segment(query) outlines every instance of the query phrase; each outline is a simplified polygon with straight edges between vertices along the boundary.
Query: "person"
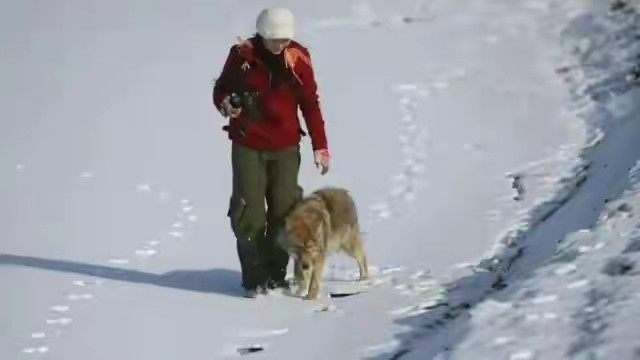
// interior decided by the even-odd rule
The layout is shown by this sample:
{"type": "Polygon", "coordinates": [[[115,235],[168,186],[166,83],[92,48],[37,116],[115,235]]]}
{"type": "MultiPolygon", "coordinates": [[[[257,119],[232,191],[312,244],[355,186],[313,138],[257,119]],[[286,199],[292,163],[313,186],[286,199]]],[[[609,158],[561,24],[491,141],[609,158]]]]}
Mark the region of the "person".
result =
{"type": "Polygon", "coordinates": [[[228,210],[232,230],[236,238],[236,245],[242,273],[242,284],[246,297],[254,297],[271,289],[290,287],[285,279],[289,255],[275,243],[275,232],[283,223],[283,218],[301,197],[303,191],[298,181],[301,160],[300,143],[302,137],[307,135],[301,127],[298,112],[300,108],[312,145],[314,161],[322,176],[328,172],[330,160],[323,116],[319,102],[318,88],[309,50],[299,42],[294,40],[295,24],[293,12],[285,8],[267,8],[260,12],[256,21],[256,33],[248,39],[241,40],[231,48],[213,90],[213,104],[223,117],[228,118],[228,124],[223,127],[231,141],[232,187],[228,210]]]}

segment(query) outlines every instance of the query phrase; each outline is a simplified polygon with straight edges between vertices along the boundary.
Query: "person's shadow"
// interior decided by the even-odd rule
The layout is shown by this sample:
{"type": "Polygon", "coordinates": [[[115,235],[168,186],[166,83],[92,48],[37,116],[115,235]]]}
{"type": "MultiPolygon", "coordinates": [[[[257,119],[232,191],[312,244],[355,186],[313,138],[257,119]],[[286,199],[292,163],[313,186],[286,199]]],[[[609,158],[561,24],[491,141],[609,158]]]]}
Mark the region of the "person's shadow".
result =
{"type": "Polygon", "coordinates": [[[153,285],[175,289],[208,293],[213,293],[230,296],[242,296],[241,275],[239,271],[226,269],[192,270],[176,270],[161,274],[157,274],[128,269],[61,260],[5,254],[0,254],[0,266],[20,266],[86,275],[94,277],[137,283],[153,285]]]}

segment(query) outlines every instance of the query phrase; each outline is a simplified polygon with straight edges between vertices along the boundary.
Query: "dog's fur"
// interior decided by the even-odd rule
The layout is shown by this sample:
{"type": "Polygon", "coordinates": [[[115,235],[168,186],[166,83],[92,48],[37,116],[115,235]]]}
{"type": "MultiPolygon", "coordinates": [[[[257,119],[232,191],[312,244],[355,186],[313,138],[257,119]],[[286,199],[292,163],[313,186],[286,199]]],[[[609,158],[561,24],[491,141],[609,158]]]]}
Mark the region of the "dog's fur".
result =
{"type": "Polygon", "coordinates": [[[366,256],[362,242],[355,202],[346,189],[331,187],[326,187],[318,190],[300,200],[291,212],[285,219],[285,223],[277,238],[278,245],[285,249],[294,260],[295,281],[299,287],[295,295],[301,297],[306,292],[304,299],[311,300],[317,298],[320,288],[326,258],[334,253],[343,252],[357,260],[359,268],[360,280],[368,280],[368,270],[366,256]]]}

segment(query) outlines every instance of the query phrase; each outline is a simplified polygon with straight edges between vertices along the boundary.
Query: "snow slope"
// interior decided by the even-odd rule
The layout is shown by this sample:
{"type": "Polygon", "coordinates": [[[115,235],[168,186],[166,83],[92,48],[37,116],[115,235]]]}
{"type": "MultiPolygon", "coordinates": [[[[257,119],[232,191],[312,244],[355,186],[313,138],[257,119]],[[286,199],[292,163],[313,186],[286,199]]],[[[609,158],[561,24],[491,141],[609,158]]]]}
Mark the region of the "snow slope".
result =
{"type": "MultiPolygon", "coordinates": [[[[128,359],[223,358],[240,356],[254,342],[264,347],[250,358],[298,359],[353,358],[390,354],[413,347],[404,331],[448,312],[483,295],[500,271],[471,272],[468,265],[487,252],[510,258],[515,248],[492,248],[494,240],[525,232],[534,221],[525,218],[541,201],[574,198],[573,192],[564,192],[583,164],[579,153],[599,134],[575,111],[568,84],[555,72],[567,57],[557,31],[567,26],[564,2],[542,0],[513,3],[476,0],[458,4],[446,1],[358,2],[329,1],[304,4],[284,0],[299,15],[300,39],[312,49],[335,164],[330,174],[321,178],[312,166],[308,139],[304,143],[301,182],[308,191],[328,183],[350,187],[359,205],[374,277],[367,295],[308,302],[278,294],[253,301],[239,298],[240,278],[233,239],[225,216],[230,187],[229,144],[220,128],[224,124],[210,105],[211,78],[215,78],[235,36],[251,34],[254,16],[268,2],[126,2],[117,0],[109,2],[56,3],[26,2],[1,4],[2,79],[0,150],[0,286],[10,294],[0,298],[0,359],[46,356],[51,359],[128,359]],[[446,300],[448,305],[414,316],[414,304],[439,304],[446,300]],[[446,294],[440,284],[455,284],[446,294]]],[[[478,341],[467,321],[438,332],[448,340],[426,338],[411,354],[423,359],[450,344],[478,341]]],[[[567,234],[596,216],[568,210],[551,215],[560,223],[538,236],[567,234]]],[[[356,264],[342,256],[330,260],[327,288],[349,287],[349,282],[328,280],[353,278],[356,264]]],[[[630,153],[592,187],[608,189],[606,179],[619,180],[622,167],[635,156],[630,153]]],[[[622,154],[626,143],[613,142],[608,151],[592,151],[601,161],[622,154]]],[[[524,275],[555,248],[549,244],[521,268],[524,275]]],[[[590,196],[577,194],[574,207],[596,202],[590,196]]],[[[614,128],[629,138],[633,124],[614,128]]],[[[598,200],[607,193],[593,192],[598,200]]]]}
{"type": "Polygon", "coordinates": [[[561,38],[573,60],[557,69],[571,86],[573,104],[597,140],[582,150],[581,162],[565,180],[563,188],[529,214],[502,239],[496,251],[472,268],[469,276],[455,279],[443,286],[449,290],[431,311],[420,305],[413,310],[420,313],[398,321],[416,329],[399,337],[403,342],[389,355],[401,359],[565,359],[637,359],[640,355],[640,345],[635,327],[640,317],[637,310],[640,298],[638,291],[638,239],[640,224],[637,214],[640,160],[640,86],[640,2],[604,4],[600,2],[576,3],[565,2],[554,14],[570,19],[560,30],[561,38]]]}

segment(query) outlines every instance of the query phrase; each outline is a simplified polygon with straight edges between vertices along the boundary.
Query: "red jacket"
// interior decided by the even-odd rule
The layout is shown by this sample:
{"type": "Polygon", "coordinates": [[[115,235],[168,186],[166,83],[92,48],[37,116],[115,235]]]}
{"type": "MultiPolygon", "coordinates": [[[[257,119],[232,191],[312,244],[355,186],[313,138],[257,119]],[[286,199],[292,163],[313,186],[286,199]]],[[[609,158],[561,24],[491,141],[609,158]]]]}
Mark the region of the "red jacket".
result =
{"type": "Polygon", "coordinates": [[[287,68],[292,71],[291,84],[273,88],[271,82],[271,74],[265,63],[254,54],[255,38],[251,38],[231,47],[222,71],[216,82],[213,92],[213,103],[218,110],[224,98],[236,89],[243,89],[259,92],[259,110],[262,116],[259,121],[253,122],[247,118],[247,111],[243,111],[239,117],[230,119],[229,124],[225,128],[228,132],[229,139],[255,149],[280,149],[297,145],[304,133],[301,128],[298,113],[299,106],[305,121],[306,127],[311,138],[313,150],[328,148],[322,113],[320,108],[315,77],[308,49],[293,40],[284,52],[287,68]]]}

